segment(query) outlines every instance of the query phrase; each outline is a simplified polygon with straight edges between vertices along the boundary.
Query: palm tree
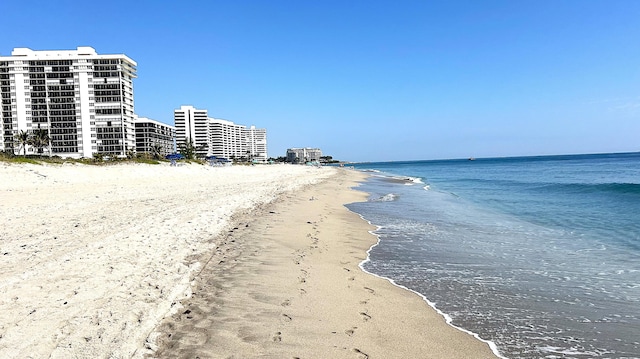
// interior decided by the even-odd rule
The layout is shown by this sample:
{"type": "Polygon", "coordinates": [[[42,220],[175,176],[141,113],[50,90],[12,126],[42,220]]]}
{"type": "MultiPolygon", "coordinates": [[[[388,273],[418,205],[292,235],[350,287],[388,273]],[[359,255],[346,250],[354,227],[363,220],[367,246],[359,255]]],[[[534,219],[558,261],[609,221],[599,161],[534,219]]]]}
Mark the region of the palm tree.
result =
{"type": "Polygon", "coordinates": [[[161,158],[163,148],[162,145],[158,144],[155,144],[150,147],[150,148],[153,155],[153,158],[157,160],[161,158]]]}
{"type": "Polygon", "coordinates": [[[44,152],[44,148],[48,148],[50,145],[50,138],[48,130],[44,129],[35,129],[29,143],[29,144],[36,148],[40,156],[44,152]]]}
{"type": "Polygon", "coordinates": [[[183,155],[184,155],[187,160],[191,160],[195,159],[196,155],[196,149],[191,139],[187,137],[185,142],[179,144],[179,153],[183,155]]]}
{"type": "Polygon", "coordinates": [[[24,155],[26,158],[26,147],[29,143],[30,145],[31,134],[26,131],[22,130],[17,134],[16,133],[15,138],[18,143],[23,150],[24,151],[24,155]]]}

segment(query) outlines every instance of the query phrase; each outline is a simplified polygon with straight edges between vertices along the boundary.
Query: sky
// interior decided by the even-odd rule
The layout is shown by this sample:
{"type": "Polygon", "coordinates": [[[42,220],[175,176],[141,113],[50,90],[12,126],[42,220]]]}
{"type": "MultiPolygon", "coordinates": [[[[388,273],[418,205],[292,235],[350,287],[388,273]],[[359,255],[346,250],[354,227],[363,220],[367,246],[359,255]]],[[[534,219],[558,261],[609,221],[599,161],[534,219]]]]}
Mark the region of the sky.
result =
{"type": "Polygon", "coordinates": [[[100,54],[125,54],[137,62],[137,77],[134,82],[135,113],[173,125],[173,110],[185,104],[209,110],[209,116],[267,129],[268,153],[271,157],[284,156],[290,147],[316,147],[336,159],[347,161],[392,161],[640,151],[640,0],[518,0],[384,1],[372,0],[154,1],[50,1],[32,0],[27,3],[7,0],[2,6],[3,34],[0,38],[0,55],[7,57],[16,46],[40,50],[69,50],[90,45],[100,54]]]}

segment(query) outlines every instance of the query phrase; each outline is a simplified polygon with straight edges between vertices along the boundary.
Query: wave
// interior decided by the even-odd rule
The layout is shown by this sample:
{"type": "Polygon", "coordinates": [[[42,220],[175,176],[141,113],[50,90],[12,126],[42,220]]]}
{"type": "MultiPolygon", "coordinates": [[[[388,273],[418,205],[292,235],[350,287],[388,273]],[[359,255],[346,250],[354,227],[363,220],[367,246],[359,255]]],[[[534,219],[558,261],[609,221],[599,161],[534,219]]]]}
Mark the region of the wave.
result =
{"type": "Polygon", "coordinates": [[[490,179],[464,178],[453,181],[469,186],[477,186],[478,184],[482,187],[491,188],[515,189],[528,188],[535,191],[549,191],[566,193],[589,194],[627,194],[636,195],[640,194],[640,183],[619,183],[613,182],[603,183],[549,182],[532,182],[503,179],[490,179]]]}
{"type": "Polygon", "coordinates": [[[550,190],[583,194],[613,194],[640,195],[640,184],[634,183],[596,183],[592,184],[584,183],[550,183],[539,186],[539,189],[550,190]]]}
{"type": "MultiPolygon", "coordinates": [[[[413,293],[417,295],[433,309],[438,314],[445,319],[446,324],[460,331],[468,334],[480,341],[488,345],[490,349],[497,358],[502,359],[508,359],[501,354],[495,342],[494,341],[481,338],[479,334],[476,333],[457,325],[453,324],[453,318],[448,314],[444,312],[436,306],[436,303],[428,299],[424,294],[398,283],[393,279],[389,277],[375,273],[366,269],[365,267],[371,260],[371,251],[381,243],[381,237],[376,232],[383,227],[376,225],[377,229],[373,231],[369,231],[370,234],[374,235],[377,239],[376,243],[371,246],[366,252],[366,258],[359,263],[359,268],[364,272],[373,276],[387,281],[397,287],[413,293]]],[[[352,211],[360,216],[361,219],[372,225],[374,225],[371,221],[367,220],[363,215],[352,211]]]]}
{"type": "Polygon", "coordinates": [[[396,200],[398,196],[396,194],[390,193],[373,200],[371,201],[376,202],[387,202],[394,201],[396,200]]]}

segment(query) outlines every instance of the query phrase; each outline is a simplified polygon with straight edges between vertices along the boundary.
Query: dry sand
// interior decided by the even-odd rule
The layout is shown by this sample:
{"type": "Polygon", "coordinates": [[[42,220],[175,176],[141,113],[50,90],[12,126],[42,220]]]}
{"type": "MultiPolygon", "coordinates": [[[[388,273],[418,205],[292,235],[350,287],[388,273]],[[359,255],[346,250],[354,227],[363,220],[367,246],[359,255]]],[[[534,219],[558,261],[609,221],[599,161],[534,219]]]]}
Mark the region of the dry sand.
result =
{"type": "Polygon", "coordinates": [[[194,165],[171,167],[167,165],[122,165],[101,167],[80,165],[48,166],[0,164],[0,296],[0,358],[129,358],[143,354],[147,336],[178,300],[189,296],[193,276],[202,266],[196,259],[216,248],[215,239],[231,225],[231,216],[275,199],[279,194],[297,189],[331,175],[334,170],[297,166],[213,167],[194,165]]]}
{"type": "Polygon", "coordinates": [[[488,345],[450,326],[416,294],[396,287],[385,280],[362,272],[358,266],[377,239],[367,232],[372,227],[342,205],[367,198],[363,194],[350,189],[363,175],[347,170],[284,165],[218,168],[193,165],[178,167],[142,165],[124,165],[101,167],[76,165],[54,166],[12,165],[0,164],[0,305],[0,358],[176,358],[495,358],[488,345]]]}

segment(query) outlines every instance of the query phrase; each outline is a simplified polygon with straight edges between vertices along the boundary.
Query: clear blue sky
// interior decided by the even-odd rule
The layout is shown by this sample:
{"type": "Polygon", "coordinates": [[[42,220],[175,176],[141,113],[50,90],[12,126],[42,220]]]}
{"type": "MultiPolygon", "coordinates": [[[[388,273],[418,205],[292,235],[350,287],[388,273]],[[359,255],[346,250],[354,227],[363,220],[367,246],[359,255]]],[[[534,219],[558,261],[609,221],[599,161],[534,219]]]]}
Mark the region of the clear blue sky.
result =
{"type": "Polygon", "coordinates": [[[210,116],[267,129],[270,157],[284,156],[287,147],[320,147],[324,153],[343,160],[372,161],[640,151],[640,1],[607,0],[403,1],[298,0],[228,1],[47,1],[33,0],[28,2],[4,1],[2,6],[3,34],[0,38],[0,54],[8,56],[14,47],[27,47],[37,50],[74,49],[78,46],[92,46],[100,53],[124,53],[138,62],[138,77],[134,83],[136,113],[173,125],[173,110],[185,104],[208,109],[210,116]]]}

